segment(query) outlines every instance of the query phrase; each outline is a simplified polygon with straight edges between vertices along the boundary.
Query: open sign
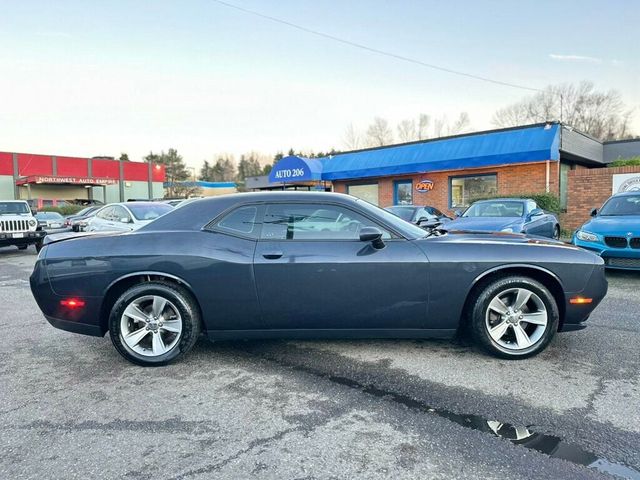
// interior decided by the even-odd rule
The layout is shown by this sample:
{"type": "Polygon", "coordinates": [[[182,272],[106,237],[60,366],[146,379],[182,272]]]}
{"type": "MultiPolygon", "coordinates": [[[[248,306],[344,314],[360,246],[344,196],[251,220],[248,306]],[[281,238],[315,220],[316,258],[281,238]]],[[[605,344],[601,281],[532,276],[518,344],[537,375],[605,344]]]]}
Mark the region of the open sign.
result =
{"type": "Polygon", "coordinates": [[[429,180],[422,180],[416,184],[416,190],[419,192],[427,192],[433,190],[433,181],[429,180]]]}

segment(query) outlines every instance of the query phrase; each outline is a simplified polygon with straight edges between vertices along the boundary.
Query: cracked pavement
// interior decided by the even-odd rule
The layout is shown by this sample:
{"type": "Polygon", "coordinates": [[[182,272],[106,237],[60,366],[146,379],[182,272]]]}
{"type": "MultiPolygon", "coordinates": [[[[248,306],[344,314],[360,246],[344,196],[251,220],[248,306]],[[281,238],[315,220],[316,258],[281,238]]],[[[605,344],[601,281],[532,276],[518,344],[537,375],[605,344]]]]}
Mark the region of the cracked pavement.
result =
{"type": "Polygon", "coordinates": [[[270,341],[210,343],[202,339],[183,361],[163,368],[141,368],[128,363],[115,352],[109,339],[81,336],[53,329],[42,317],[26,284],[36,257],[32,250],[0,249],[0,333],[0,478],[22,479],[63,478],[196,479],[217,478],[297,479],[406,478],[608,478],[605,473],[519,446],[492,434],[487,428],[469,428],[449,419],[446,415],[471,415],[530,428],[536,432],[556,436],[602,458],[640,470],[640,316],[640,274],[609,273],[609,295],[593,314],[585,331],[559,334],[548,350],[533,359],[511,362],[486,356],[463,341],[270,341]]]}

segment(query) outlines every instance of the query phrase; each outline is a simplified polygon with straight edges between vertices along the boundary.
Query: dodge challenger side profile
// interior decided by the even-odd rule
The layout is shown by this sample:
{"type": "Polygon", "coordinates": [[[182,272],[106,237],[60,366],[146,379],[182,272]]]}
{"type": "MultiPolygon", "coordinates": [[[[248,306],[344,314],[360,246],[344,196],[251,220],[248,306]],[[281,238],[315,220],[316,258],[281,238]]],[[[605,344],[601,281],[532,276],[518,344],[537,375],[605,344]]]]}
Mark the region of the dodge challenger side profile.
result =
{"type": "Polygon", "coordinates": [[[579,330],[608,291],[602,258],[590,252],[560,242],[510,233],[426,231],[368,203],[348,195],[308,192],[273,192],[236,194],[194,201],[171,211],[134,232],[48,236],[30,279],[32,292],[47,320],[56,328],[100,337],[108,332],[117,351],[132,362],[143,365],[160,365],[175,361],[190,350],[202,332],[211,340],[270,338],[447,338],[465,330],[489,353],[508,359],[526,358],[542,351],[559,331],[579,330]]]}

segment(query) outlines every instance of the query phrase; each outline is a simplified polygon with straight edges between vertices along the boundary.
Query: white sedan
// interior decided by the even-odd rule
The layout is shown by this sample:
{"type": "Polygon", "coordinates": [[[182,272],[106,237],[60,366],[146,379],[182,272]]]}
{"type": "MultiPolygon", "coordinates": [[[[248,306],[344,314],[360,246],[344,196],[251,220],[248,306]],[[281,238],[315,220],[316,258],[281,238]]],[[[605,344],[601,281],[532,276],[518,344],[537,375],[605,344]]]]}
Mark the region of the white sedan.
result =
{"type": "Polygon", "coordinates": [[[95,215],[88,220],[85,231],[131,231],[136,230],[174,209],[171,205],[165,203],[153,202],[127,202],[123,203],[116,203],[107,205],[98,210],[95,215]]]}

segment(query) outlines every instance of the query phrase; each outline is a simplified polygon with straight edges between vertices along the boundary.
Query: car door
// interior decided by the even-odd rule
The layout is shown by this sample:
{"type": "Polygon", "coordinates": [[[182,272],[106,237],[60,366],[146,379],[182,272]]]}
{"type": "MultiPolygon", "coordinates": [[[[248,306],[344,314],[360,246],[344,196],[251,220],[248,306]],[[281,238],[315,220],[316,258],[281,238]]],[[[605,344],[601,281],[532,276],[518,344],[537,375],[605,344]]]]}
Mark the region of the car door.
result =
{"type": "Polygon", "coordinates": [[[538,208],[537,204],[533,201],[526,201],[525,204],[525,218],[524,229],[526,233],[531,235],[546,236],[551,236],[546,230],[546,215],[537,215],[531,216],[531,213],[538,208]]]}
{"type": "Polygon", "coordinates": [[[303,203],[274,203],[266,206],[260,235],[254,257],[254,268],[257,291],[265,324],[272,329],[394,329],[425,328],[428,296],[428,264],[425,255],[410,241],[400,237],[368,217],[342,205],[303,203]],[[384,249],[375,249],[370,242],[359,241],[359,230],[366,226],[375,226],[383,231],[384,249]]]}

